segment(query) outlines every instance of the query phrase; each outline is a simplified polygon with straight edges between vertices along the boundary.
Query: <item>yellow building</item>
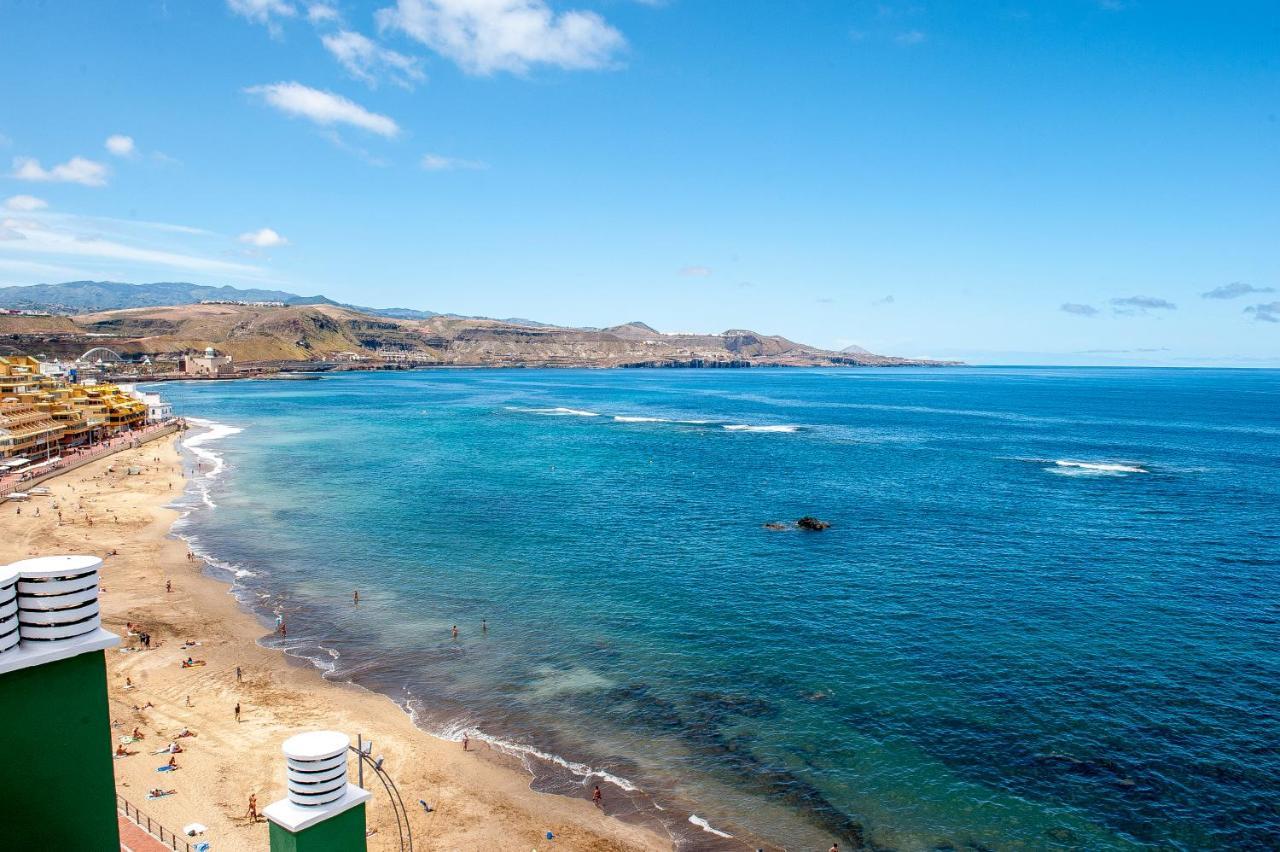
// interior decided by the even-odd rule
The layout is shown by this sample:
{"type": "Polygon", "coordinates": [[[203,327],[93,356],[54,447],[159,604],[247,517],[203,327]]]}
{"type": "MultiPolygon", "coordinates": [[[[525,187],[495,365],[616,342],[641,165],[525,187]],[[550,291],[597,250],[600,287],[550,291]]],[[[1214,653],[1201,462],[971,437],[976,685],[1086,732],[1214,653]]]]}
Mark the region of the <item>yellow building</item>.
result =
{"type": "Polygon", "coordinates": [[[24,356],[0,357],[0,458],[29,455],[45,459],[61,450],[88,443],[144,426],[147,422],[148,406],[145,401],[115,385],[72,385],[42,374],[38,360],[24,356]]]}

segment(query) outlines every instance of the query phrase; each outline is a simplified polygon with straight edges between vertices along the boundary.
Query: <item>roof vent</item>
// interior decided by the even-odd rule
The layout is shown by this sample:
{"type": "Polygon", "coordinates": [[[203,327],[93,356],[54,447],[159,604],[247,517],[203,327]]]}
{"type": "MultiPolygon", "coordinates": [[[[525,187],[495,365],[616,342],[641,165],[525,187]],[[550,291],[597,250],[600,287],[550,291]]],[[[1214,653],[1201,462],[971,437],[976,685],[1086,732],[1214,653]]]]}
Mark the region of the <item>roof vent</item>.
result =
{"type": "Polygon", "coordinates": [[[16,584],[19,633],[22,642],[54,642],[71,639],[95,632],[100,626],[98,595],[98,572],[103,562],[100,558],[84,555],[33,558],[14,563],[8,569],[17,571],[18,579],[16,584]]]}
{"type": "Polygon", "coordinates": [[[17,597],[17,584],[19,575],[17,570],[8,566],[0,566],[0,654],[16,648],[19,642],[19,631],[17,597]]]}
{"type": "Polygon", "coordinates": [[[348,753],[350,738],[345,734],[333,731],[314,731],[296,735],[285,741],[282,747],[288,766],[288,798],[293,804],[303,807],[316,807],[336,801],[346,795],[348,753]]]}

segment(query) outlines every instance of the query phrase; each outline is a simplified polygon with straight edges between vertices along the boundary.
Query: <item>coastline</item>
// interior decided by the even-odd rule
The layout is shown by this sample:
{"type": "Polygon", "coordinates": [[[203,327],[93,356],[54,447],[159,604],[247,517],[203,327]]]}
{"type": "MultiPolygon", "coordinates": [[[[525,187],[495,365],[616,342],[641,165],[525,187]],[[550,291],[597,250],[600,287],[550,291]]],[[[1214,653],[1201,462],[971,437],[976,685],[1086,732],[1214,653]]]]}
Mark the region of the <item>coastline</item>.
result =
{"type": "MultiPolygon", "coordinates": [[[[141,624],[153,636],[152,650],[134,650],[138,640],[127,637],[123,649],[106,652],[114,738],[140,727],[146,739],[128,747],[139,752],[116,760],[118,793],[172,831],[196,821],[209,827],[206,838],[219,850],[258,850],[266,847],[267,823],[250,824],[244,816],[249,794],[257,794],[260,808],[284,795],[280,742],[298,729],[332,728],[371,738],[405,799],[415,839],[434,848],[538,848],[552,831],[557,848],[576,850],[670,850],[674,843],[649,828],[604,814],[587,800],[536,792],[518,762],[479,741],[469,751],[417,728],[406,711],[389,698],[352,684],[326,680],[318,669],[258,643],[270,630],[234,598],[225,582],[204,572],[204,561],[187,559],[187,546],[171,532],[181,512],[169,505],[187,484],[174,436],[91,463],[48,482],[53,495],[0,515],[0,563],[37,554],[83,552],[108,555],[102,574],[103,626],[125,637],[127,623],[141,624]],[[185,726],[198,735],[184,742],[176,773],[156,773],[169,756],[153,754],[185,726]],[[145,792],[156,787],[178,790],[176,795],[148,801],[145,792]],[[178,663],[187,655],[206,661],[204,666],[184,670],[178,663]],[[127,476],[130,466],[143,468],[140,475],[127,476]],[[235,721],[233,707],[242,706],[241,721],[235,721]],[[429,814],[417,803],[421,799],[432,805],[429,814]],[[200,645],[181,649],[186,639],[200,645]]],[[[368,812],[371,850],[399,848],[395,822],[385,796],[375,795],[368,812]]]]}

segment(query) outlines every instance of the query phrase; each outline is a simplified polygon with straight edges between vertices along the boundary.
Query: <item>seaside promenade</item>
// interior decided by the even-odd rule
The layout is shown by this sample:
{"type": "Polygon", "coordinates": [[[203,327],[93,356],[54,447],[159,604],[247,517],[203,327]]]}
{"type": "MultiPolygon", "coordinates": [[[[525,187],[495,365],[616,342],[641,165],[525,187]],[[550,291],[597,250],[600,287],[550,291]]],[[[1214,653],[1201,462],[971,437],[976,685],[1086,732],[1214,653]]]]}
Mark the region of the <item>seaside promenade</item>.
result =
{"type": "Polygon", "coordinates": [[[151,424],[88,446],[74,448],[50,464],[37,464],[33,469],[0,475],[0,499],[12,494],[40,484],[47,480],[94,461],[130,448],[136,447],[181,430],[185,424],[176,419],[168,422],[151,424]]]}

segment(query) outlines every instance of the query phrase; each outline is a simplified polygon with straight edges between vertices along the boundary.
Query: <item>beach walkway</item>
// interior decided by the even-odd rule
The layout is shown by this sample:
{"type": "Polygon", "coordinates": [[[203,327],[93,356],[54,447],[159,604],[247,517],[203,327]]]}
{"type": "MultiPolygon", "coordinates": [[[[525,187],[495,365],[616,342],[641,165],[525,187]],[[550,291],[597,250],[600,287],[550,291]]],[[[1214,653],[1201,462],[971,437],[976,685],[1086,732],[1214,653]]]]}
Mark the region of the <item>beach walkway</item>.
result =
{"type": "Polygon", "coordinates": [[[25,490],[52,478],[109,455],[144,444],[180,430],[179,422],[169,422],[150,425],[84,448],[77,448],[61,458],[58,462],[46,468],[38,475],[14,474],[0,477],[0,500],[10,493],[25,490]]]}

